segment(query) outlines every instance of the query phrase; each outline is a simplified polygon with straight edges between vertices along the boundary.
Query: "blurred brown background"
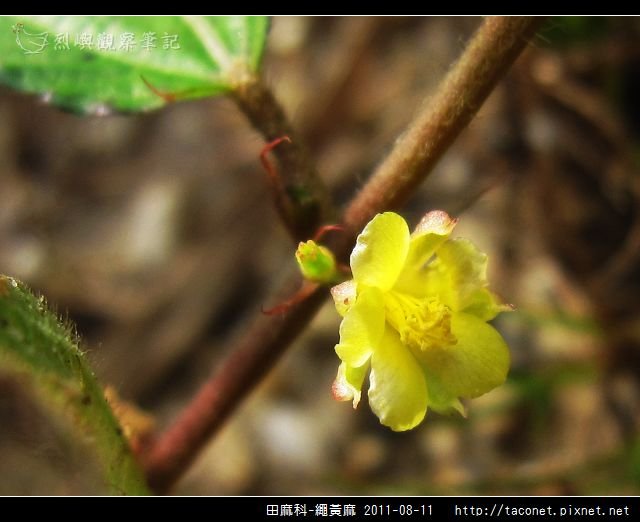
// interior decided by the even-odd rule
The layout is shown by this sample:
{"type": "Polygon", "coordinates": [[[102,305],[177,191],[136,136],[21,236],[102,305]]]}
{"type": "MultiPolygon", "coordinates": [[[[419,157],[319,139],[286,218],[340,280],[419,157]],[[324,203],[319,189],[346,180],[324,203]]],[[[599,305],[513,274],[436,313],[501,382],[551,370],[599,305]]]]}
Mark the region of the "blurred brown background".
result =
{"type": "MultiPolygon", "coordinates": [[[[402,213],[414,225],[427,210],[441,208],[462,219],[456,231],[489,253],[491,285],[518,310],[495,321],[511,347],[513,362],[508,384],[469,404],[469,419],[429,414],[424,424],[409,433],[397,434],[382,427],[365,403],[356,411],[331,399],[330,387],[339,362],[334,353],[339,317],[329,302],[268,378],[239,409],[174,491],[188,494],[640,494],[640,442],[638,432],[640,357],[640,178],[638,174],[640,118],[640,22],[633,18],[552,19],[402,213]]],[[[81,118],[57,111],[34,98],[0,88],[0,272],[24,280],[75,322],[99,378],[155,416],[160,428],[169,422],[259,310],[278,303],[273,292],[294,269],[293,247],[274,211],[258,156],[262,142],[230,100],[218,99],[176,104],[148,115],[81,118]]],[[[300,18],[275,18],[263,67],[269,83],[312,148],[320,171],[341,205],[357,191],[461,51],[479,18],[300,18]]],[[[103,492],[88,455],[59,423],[41,410],[14,381],[0,374],[0,494],[70,494],[103,492]]]]}

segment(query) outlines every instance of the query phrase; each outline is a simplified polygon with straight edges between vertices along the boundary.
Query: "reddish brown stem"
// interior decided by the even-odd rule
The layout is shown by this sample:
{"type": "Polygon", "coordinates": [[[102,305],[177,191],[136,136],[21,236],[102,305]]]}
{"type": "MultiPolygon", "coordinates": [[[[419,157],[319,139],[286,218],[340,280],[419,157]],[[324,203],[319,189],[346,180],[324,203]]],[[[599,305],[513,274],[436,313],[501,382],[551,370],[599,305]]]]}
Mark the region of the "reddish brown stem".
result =
{"type": "Polygon", "coordinates": [[[325,298],[325,290],[316,288],[306,299],[291,307],[286,315],[277,317],[259,316],[245,336],[233,349],[230,355],[219,367],[210,380],[205,383],[172,426],[157,441],[147,456],[146,461],[149,485],[156,492],[165,493],[188,466],[199,451],[253,387],[274,365],[288,346],[304,328],[311,319],[325,298]]]}
{"type": "Polygon", "coordinates": [[[332,231],[343,231],[346,229],[341,225],[324,225],[317,230],[312,239],[317,242],[329,232],[332,231]]]}
{"type": "Polygon", "coordinates": [[[270,152],[284,142],[291,143],[291,139],[287,136],[282,136],[266,144],[263,148],[260,154],[260,160],[265,171],[268,177],[275,205],[285,226],[286,226],[290,210],[290,203],[282,177],[278,173],[278,171],[269,160],[268,156],[270,152]]]}
{"type": "Polygon", "coordinates": [[[263,148],[260,154],[260,159],[264,169],[266,171],[270,181],[275,190],[280,190],[280,184],[278,174],[276,168],[271,163],[268,158],[268,154],[277,146],[284,142],[291,143],[291,139],[287,136],[282,136],[266,144],[263,148]]]}
{"type": "Polygon", "coordinates": [[[304,281],[300,288],[292,297],[281,303],[269,309],[262,309],[262,313],[269,316],[281,315],[289,311],[294,306],[305,300],[314,292],[315,292],[319,285],[315,283],[311,283],[310,281],[304,281]]]}

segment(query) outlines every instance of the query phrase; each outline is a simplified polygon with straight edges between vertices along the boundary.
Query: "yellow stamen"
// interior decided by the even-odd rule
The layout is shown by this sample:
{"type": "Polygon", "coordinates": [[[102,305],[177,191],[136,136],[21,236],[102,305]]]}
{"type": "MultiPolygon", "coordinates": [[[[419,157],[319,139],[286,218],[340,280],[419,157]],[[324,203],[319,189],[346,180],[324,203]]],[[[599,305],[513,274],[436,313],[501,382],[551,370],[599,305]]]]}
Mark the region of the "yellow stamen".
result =
{"type": "Polygon", "coordinates": [[[385,297],[385,305],[387,322],[397,331],[402,342],[410,347],[424,351],[436,346],[440,347],[453,345],[457,343],[457,338],[451,333],[451,312],[449,308],[436,298],[418,298],[403,293],[391,291],[385,297]]]}

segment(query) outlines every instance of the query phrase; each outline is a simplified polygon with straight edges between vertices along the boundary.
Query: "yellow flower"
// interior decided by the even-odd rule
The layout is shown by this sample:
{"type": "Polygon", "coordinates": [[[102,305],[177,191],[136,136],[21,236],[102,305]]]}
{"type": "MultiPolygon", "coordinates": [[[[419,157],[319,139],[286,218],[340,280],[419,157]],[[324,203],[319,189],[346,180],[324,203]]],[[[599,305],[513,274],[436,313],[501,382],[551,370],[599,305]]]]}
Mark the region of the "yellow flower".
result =
{"type": "Polygon", "coordinates": [[[353,278],[331,289],[337,311],[343,318],[340,328],[340,341],[335,348],[341,362],[333,388],[334,397],[339,400],[352,400],[354,408],[358,405],[364,380],[369,373],[369,404],[381,423],[396,431],[410,430],[423,420],[428,408],[443,413],[455,410],[465,414],[459,399],[477,397],[505,382],[509,364],[508,349],[500,334],[486,322],[511,307],[503,305],[487,288],[486,272],[487,256],[465,239],[448,239],[457,221],[442,211],[432,211],[425,216],[411,235],[404,219],[395,213],[389,212],[375,216],[358,237],[350,259],[353,278]]]}

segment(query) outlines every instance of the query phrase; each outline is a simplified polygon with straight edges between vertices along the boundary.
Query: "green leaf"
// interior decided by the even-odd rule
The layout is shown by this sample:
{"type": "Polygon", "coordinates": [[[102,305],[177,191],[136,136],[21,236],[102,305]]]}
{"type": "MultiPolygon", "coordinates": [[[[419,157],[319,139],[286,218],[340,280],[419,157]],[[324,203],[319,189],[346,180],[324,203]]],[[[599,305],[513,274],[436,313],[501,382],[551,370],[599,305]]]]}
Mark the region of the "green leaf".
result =
{"type": "Polygon", "coordinates": [[[88,367],[70,325],[61,323],[54,313],[48,310],[43,297],[35,297],[24,286],[13,279],[0,275],[0,368],[18,376],[31,386],[44,403],[61,412],[75,428],[75,432],[94,447],[110,490],[116,494],[138,495],[149,493],[141,471],[134,459],[120,427],[104,397],[103,391],[88,367]]]}
{"type": "Polygon", "coordinates": [[[151,89],[183,99],[197,98],[229,93],[257,73],[264,48],[268,26],[268,17],[224,16],[167,16],[161,17],[139,16],[30,16],[8,16],[0,18],[0,81],[20,90],[40,94],[43,99],[75,112],[104,114],[112,111],[141,111],[159,107],[166,103],[165,99],[151,89]],[[133,38],[134,46],[129,48],[126,42],[133,38]]]}

